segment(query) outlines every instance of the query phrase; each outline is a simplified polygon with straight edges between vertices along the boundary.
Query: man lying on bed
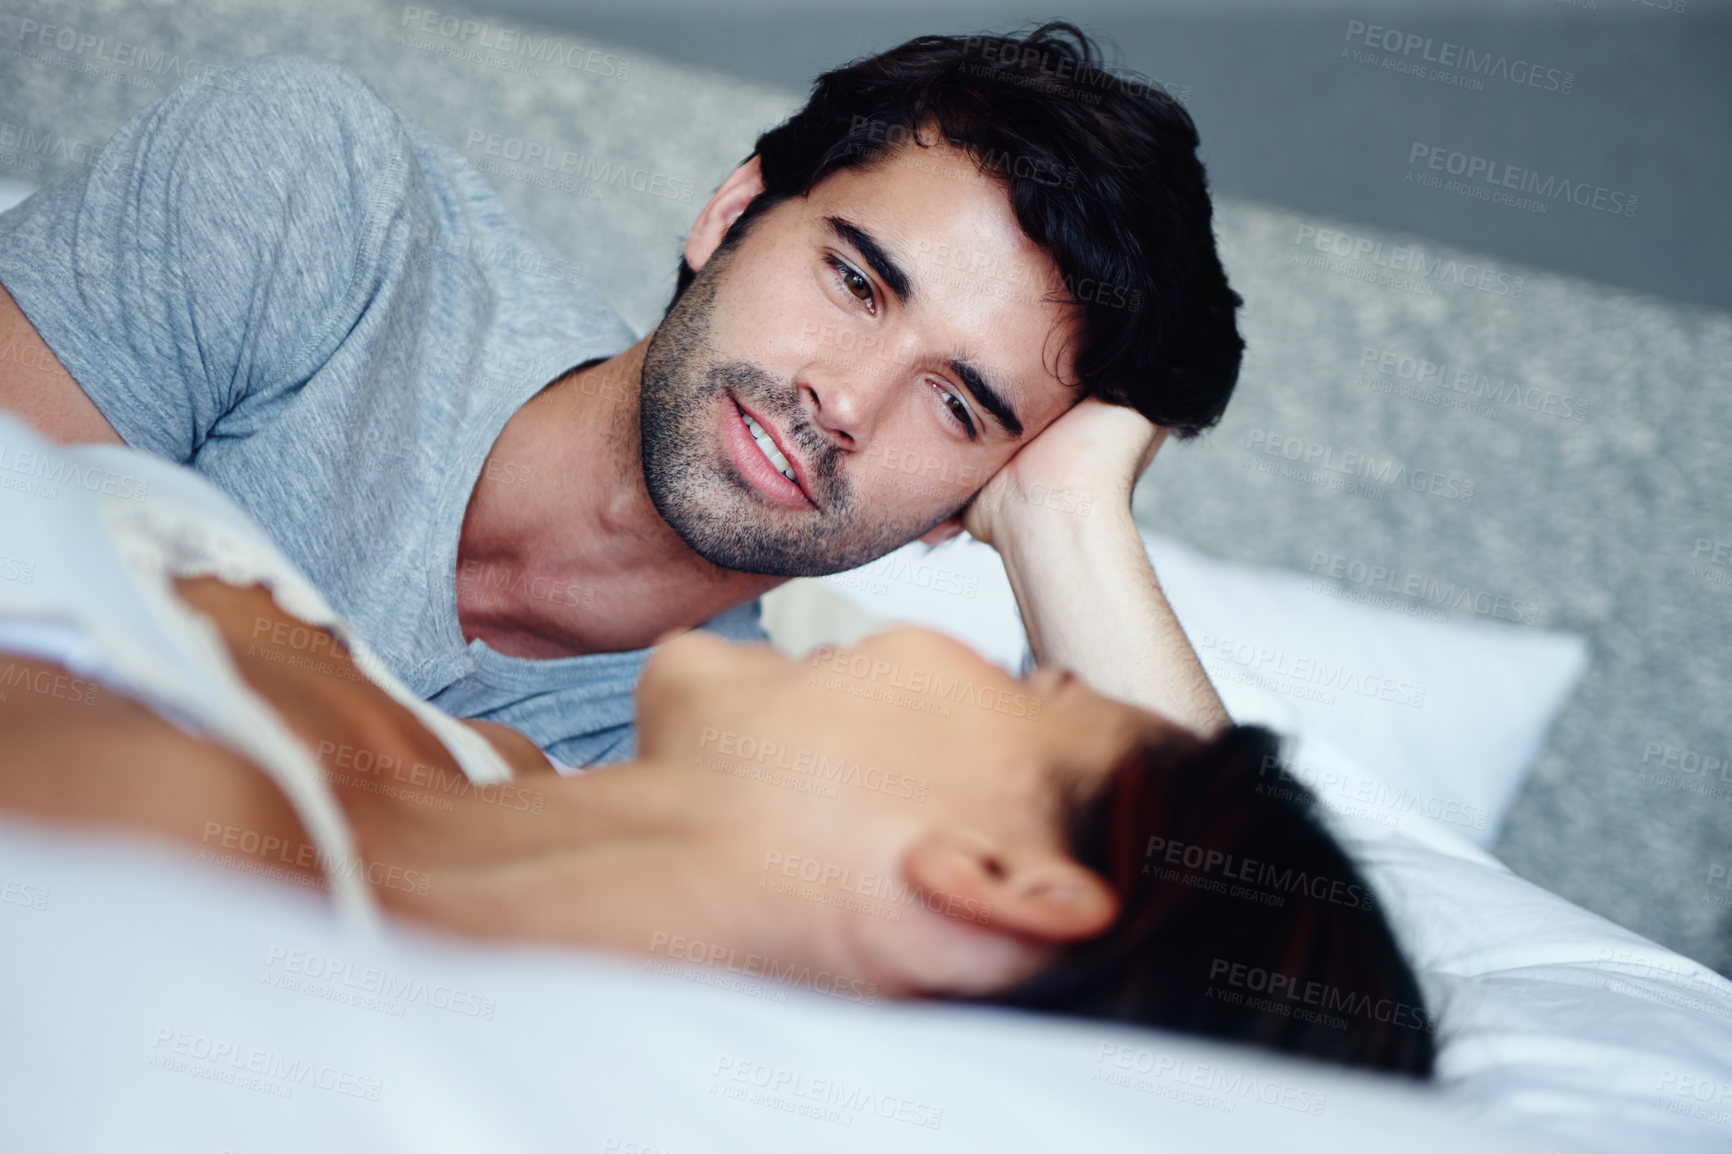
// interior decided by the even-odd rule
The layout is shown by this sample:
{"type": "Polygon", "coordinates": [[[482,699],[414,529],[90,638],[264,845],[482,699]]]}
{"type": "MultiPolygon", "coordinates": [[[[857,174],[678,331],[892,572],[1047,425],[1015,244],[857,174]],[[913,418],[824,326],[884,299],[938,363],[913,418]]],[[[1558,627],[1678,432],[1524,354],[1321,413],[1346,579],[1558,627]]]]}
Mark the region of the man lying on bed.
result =
{"type": "MultiPolygon", "coordinates": [[[[94,157],[0,219],[0,402],[58,440],[124,443],[192,466],[240,502],[414,691],[457,715],[510,723],[570,766],[630,755],[633,683],[649,644],[669,630],[704,625],[725,636],[759,639],[755,598],[788,577],[840,571],[966,525],[1001,551],[1032,634],[1095,688],[1133,701],[1158,667],[1125,639],[1177,631],[1144,594],[1155,582],[1128,510],[1128,491],[1167,428],[1188,436],[1218,420],[1236,380],[1241,350],[1192,120],[1171,97],[1099,70],[1094,46],[1066,25],[1020,37],[924,38],[820,78],[805,109],[764,136],[700,211],[685,244],[678,291],[662,324],[641,341],[571,268],[536,246],[459,153],[332,62],[260,56],[236,68],[234,86],[186,85],[137,115],[94,157]]],[[[1200,681],[1194,666],[1158,666],[1200,681]]]]}
{"type": "MultiPolygon", "coordinates": [[[[60,489],[0,486],[9,550],[32,560],[31,581],[0,582],[0,809],[30,819],[144,830],[260,872],[327,881],[340,898],[465,934],[654,953],[675,934],[776,961],[779,970],[829,970],[898,998],[961,998],[1170,1027],[1424,1076],[1433,1048],[1422,998],[1369,889],[1293,788],[1262,790],[1281,775],[1271,735],[1257,728],[1198,726],[1106,698],[1054,663],[1019,680],[943,635],[910,627],[877,634],[848,654],[799,660],[697,631],[666,639],[646,666],[637,695],[638,751],[626,763],[565,777],[522,735],[485,721],[459,725],[397,683],[246,516],[194,473],[136,452],[99,446],[57,450],[16,421],[0,416],[0,452],[37,461],[70,482],[60,489]],[[970,682],[977,690],[946,713],[871,694],[873,670],[896,666],[905,684],[970,682]]],[[[1166,660],[1158,638],[1130,638],[1166,660]]]]}

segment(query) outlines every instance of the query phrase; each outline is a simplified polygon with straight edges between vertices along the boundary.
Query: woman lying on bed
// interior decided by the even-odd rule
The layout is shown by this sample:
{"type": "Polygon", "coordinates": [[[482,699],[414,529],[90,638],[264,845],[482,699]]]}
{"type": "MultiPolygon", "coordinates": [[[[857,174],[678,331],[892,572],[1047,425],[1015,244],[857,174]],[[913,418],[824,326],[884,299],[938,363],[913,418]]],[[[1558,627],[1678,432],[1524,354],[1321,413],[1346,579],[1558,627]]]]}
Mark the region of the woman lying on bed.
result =
{"type": "MultiPolygon", "coordinates": [[[[55,508],[52,518],[15,497],[0,516],[47,551],[81,548],[82,577],[109,571],[129,588],[156,589],[151,622],[128,627],[139,641],[179,614],[214,626],[205,660],[261,699],[318,764],[347,829],[331,825],[299,785],[239,750],[103,681],[91,651],[41,632],[16,587],[0,597],[0,731],[0,810],[34,819],[143,829],[264,873],[356,882],[391,914],[479,937],[560,941],[664,957],[677,939],[840,975],[889,997],[967,999],[1218,1035],[1369,1067],[1427,1076],[1434,1052],[1420,992],[1363,880],[1310,813],[1304,791],[1279,771],[1270,734],[1241,726],[1205,739],[1155,714],[1107,699],[1058,668],[1016,679],[944,635],[903,627],[804,660],[690,631],[659,646],[645,667],[637,697],[638,751],[633,761],[562,777],[522,734],[476,722],[512,780],[476,785],[445,720],[375,684],[366,655],[293,595],[280,556],[263,570],[215,557],[224,535],[153,495],[151,517],[111,497],[55,508]],[[884,699],[874,678],[893,665],[903,686],[972,684],[970,694],[884,699]]],[[[120,654],[113,626],[86,632],[120,654]]]]}

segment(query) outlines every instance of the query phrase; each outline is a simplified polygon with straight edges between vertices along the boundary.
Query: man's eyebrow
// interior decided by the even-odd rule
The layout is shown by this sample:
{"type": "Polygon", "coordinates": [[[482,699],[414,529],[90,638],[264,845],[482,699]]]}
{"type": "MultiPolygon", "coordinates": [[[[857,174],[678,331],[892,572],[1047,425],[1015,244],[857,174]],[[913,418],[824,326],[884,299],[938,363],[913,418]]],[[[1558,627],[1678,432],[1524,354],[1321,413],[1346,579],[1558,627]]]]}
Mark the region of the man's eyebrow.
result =
{"type": "Polygon", "coordinates": [[[854,248],[883,281],[898,303],[905,306],[916,296],[909,276],[901,267],[869,233],[842,217],[831,215],[824,218],[831,231],[842,241],[854,248]]]}
{"type": "MultiPolygon", "coordinates": [[[[839,215],[829,215],[823,219],[837,238],[854,248],[883,281],[898,303],[904,306],[916,296],[909,276],[868,232],[839,215]]],[[[1019,438],[1023,433],[1023,425],[1002,391],[994,388],[970,362],[953,358],[947,363],[975,400],[1008,435],[1019,438]]]]}
{"type": "Polygon", "coordinates": [[[1023,426],[1009,402],[969,362],[953,358],[948,364],[980,406],[987,412],[1006,433],[1013,437],[1020,437],[1024,431],[1023,426]]]}

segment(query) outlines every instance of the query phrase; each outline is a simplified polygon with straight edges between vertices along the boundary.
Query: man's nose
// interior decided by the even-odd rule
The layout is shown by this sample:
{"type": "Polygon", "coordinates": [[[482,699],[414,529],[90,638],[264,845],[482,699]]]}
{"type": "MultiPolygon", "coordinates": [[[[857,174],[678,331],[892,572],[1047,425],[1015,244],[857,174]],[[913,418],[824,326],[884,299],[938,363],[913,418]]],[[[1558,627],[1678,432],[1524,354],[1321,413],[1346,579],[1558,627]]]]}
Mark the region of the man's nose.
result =
{"type": "Polygon", "coordinates": [[[852,351],[830,350],[814,361],[798,379],[815,424],[848,449],[859,449],[869,445],[883,415],[914,375],[914,363],[906,340],[893,345],[881,341],[874,343],[860,342],[852,351]]]}

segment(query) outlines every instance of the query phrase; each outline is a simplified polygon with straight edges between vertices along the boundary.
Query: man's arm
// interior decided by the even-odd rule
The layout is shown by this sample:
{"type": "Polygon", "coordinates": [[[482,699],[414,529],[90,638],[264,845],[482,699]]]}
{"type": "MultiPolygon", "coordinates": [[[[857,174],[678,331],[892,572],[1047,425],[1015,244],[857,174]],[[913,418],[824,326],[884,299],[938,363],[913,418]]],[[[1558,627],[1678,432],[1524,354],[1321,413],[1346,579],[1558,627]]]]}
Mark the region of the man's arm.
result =
{"type": "Polygon", "coordinates": [[[1131,492],[1166,434],[1134,410],[1091,399],[1082,401],[1017,453],[995,476],[970,507],[965,524],[971,534],[993,545],[1002,558],[1038,663],[1066,666],[1102,693],[1161,714],[1206,735],[1230,724],[1230,719],[1168,603],[1149,561],[1130,509],[1131,492]]]}
{"type": "Polygon", "coordinates": [[[396,112],[358,78],[330,61],[263,55],[224,72],[221,82],[189,81],[136,114],[93,156],[0,216],[0,341],[0,403],[59,440],[114,440],[186,463],[213,437],[243,435],[286,402],[343,344],[390,270],[383,255],[418,169],[396,112]]]}
{"type": "Polygon", "coordinates": [[[4,286],[0,284],[0,409],[14,413],[52,440],[62,443],[124,443],[121,437],[51,351],[4,286]]]}

